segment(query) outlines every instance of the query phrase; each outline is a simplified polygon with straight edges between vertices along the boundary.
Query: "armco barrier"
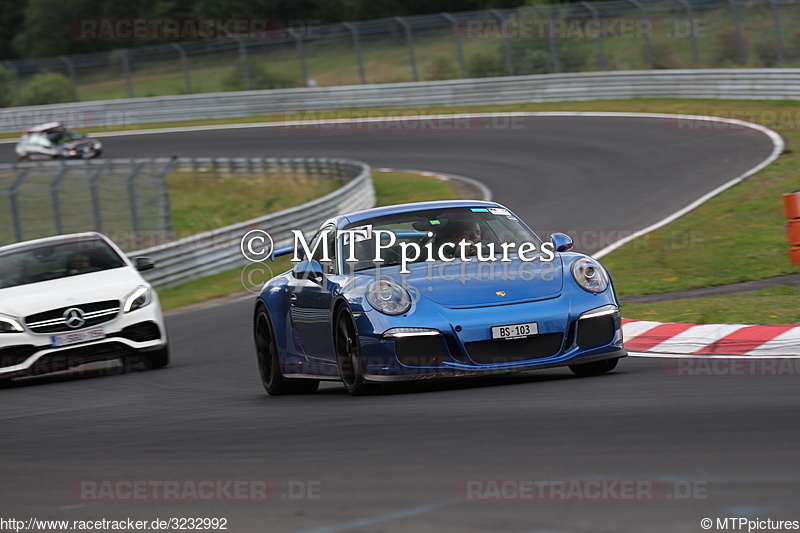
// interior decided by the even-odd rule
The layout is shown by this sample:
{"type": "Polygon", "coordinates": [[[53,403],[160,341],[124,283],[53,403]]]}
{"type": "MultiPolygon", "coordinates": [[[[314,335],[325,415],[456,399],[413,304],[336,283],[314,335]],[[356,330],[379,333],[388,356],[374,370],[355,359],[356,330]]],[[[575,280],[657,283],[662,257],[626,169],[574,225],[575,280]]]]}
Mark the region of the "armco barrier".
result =
{"type": "MultiPolygon", "coordinates": [[[[247,261],[240,251],[240,241],[249,230],[258,229],[267,231],[273,239],[276,248],[293,243],[291,230],[302,230],[307,236],[327,219],[339,214],[375,206],[375,195],[369,167],[363,163],[343,159],[304,158],[282,160],[317,169],[322,173],[326,173],[347,182],[343,186],[323,197],[299,206],[179,240],[130,253],[131,257],[147,256],[155,260],[158,267],[144,273],[147,280],[155,286],[164,287],[246,265],[247,261]]],[[[205,165],[215,164],[219,170],[244,171],[259,164],[259,160],[214,158],[216,159],[179,159],[179,168],[199,168],[205,165]]]]}
{"type": "Polygon", "coordinates": [[[126,99],[0,109],[0,132],[17,132],[43,122],[62,121],[74,127],[116,126],[147,123],[284,114],[283,119],[304,118],[303,111],[361,108],[401,108],[443,105],[474,105],[648,97],[737,99],[800,99],[800,69],[726,69],[623,71],[536,75],[427,82],[250,91],[126,99]]]}

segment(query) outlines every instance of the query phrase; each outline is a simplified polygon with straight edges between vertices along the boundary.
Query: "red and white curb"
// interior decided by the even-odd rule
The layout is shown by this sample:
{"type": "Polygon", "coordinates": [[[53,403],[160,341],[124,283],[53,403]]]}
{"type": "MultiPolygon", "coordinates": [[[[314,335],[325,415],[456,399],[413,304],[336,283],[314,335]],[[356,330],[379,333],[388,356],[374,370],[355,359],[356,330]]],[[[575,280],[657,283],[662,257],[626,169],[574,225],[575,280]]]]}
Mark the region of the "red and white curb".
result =
{"type": "Polygon", "coordinates": [[[629,351],[691,356],[702,356],[725,355],[774,357],[787,356],[800,356],[800,325],[762,325],[716,324],[699,325],[672,323],[663,323],[639,320],[623,319],[623,335],[625,348],[629,351]]]}

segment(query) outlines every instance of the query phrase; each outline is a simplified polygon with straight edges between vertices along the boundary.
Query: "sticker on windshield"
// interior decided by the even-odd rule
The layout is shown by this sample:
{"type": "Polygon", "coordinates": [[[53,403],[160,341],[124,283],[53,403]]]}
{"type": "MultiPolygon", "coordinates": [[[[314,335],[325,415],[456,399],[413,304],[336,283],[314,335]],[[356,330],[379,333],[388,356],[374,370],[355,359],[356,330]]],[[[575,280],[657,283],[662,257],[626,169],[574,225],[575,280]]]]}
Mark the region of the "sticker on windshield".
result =
{"type": "Polygon", "coordinates": [[[510,216],[510,212],[506,209],[500,208],[488,208],[488,211],[492,214],[497,215],[510,216]]]}

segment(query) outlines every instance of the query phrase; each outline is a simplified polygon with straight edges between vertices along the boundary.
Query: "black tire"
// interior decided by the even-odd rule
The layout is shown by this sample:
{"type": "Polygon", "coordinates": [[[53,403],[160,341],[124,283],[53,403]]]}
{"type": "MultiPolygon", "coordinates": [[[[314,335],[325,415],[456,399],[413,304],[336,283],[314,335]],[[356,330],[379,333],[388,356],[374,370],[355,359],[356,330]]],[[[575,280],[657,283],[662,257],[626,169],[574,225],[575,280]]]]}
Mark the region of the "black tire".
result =
{"type": "Polygon", "coordinates": [[[360,344],[356,327],[352,314],[346,305],[340,305],[335,314],[334,325],[334,344],[338,368],[345,388],[350,395],[355,396],[370,394],[376,391],[378,387],[374,385],[368,384],[364,381],[360,350],[360,344]]]}
{"type": "Polygon", "coordinates": [[[611,359],[595,362],[569,366],[569,368],[577,377],[591,377],[600,375],[612,371],[617,366],[619,359],[611,359]]]}
{"type": "Polygon", "coordinates": [[[151,369],[157,369],[166,367],[169,363],[169,348],[167,344],[164,347],[156,351],[144,353],[143,358],[147,366],[151,369]]]}
{"type": "Polygon", "coordinates": [[[259,374],[263,385],[267,393],[271,396],[276,396],[294,394],[309,394],[315,392],[319,385],[319,381],[310,379],[287,379],[283,377],[280,366],[280,362],[277,355],[277,345],[272,324],[267,311],[263,306],[259,306],[254,323],[254,334],[259,374]]]}

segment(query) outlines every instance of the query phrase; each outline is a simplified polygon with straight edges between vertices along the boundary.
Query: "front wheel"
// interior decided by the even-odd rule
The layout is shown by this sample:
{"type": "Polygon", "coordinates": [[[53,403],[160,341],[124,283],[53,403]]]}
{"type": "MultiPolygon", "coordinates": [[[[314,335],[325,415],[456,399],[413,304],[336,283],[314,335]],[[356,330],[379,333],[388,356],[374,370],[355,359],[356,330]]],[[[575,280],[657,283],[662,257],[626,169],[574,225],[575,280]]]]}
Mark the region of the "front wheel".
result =
{"type": "Polygon", "coordinates": [[[597,376],[612,371],[617,366],[619,358],[615,358],[601,361],[576,365],[570,365],[569,368],[577,377],[588,377],[597,376]]]}
{"type": "Polygon", "coordinates": [[[354,319],[347,305],[341,305],[336,312],[334,324],[334,335],[337,364],[345,388],[350,395],[357,396],[372,393],[375,389],[375,385],[369,385],[364,381],[360,355],[360,345],[354,319]]]}
{"type": "Polygon", "coordinates": [[[255,321],[255,329],[254,333],[259,373],[262,383],[267,393],[271,396],[312,393],[316,391],[319,385],[319,381],[306,379],[287,379],[282,376],[276,341],[272,324],[265,307],[259,307],[255,321]]]}

